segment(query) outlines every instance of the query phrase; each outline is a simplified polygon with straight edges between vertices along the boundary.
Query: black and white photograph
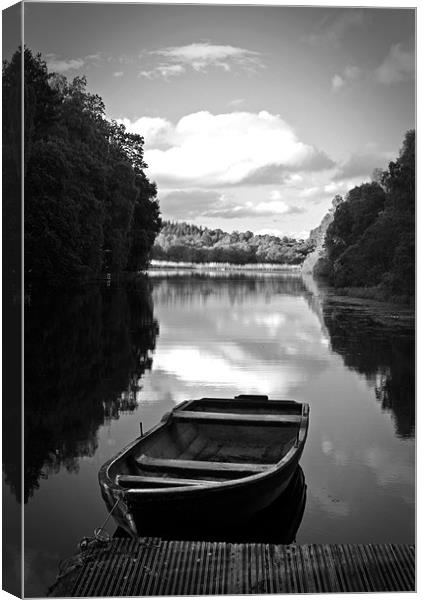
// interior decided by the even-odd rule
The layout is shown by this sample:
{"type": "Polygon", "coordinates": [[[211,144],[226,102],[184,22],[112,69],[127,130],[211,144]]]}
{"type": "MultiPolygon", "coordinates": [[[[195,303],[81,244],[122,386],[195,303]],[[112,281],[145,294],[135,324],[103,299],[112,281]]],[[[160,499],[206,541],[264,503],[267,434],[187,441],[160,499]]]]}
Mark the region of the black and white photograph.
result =
{"type": "Polygon", "coordinates": [[[317,5],[198,3],[51,2],[25,1],[2,8],[3,270],[3,590],[21,598],[115,597],[415,592],[415,496],[415,246],[416,5],[317,5]]]}

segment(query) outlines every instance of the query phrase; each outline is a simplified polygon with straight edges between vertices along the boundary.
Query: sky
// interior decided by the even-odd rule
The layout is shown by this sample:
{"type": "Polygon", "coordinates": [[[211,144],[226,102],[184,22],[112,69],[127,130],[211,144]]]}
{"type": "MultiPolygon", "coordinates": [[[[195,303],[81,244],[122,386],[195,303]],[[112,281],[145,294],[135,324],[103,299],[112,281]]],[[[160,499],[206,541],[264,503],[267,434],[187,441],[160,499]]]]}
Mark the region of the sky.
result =
{"type": "Polygon", "coordinates": [[[107,118],[122,121],[129,130],[144,135],[147,175],[156,182],[163,219],[186,221],[213,228],[304,237],[319,224],[336,194],[344,195],[350,188],[370,180],[374,168],[384,168],[397,157],[406,131],[415,126],[415,13],[413,9],[261,6],[156,5],[152,4],[25,3],[24,33],[26,46],[44,56],[49,68],[70,78],[84,74],[88,80],[88,89],[104,98],[107,118]]]}

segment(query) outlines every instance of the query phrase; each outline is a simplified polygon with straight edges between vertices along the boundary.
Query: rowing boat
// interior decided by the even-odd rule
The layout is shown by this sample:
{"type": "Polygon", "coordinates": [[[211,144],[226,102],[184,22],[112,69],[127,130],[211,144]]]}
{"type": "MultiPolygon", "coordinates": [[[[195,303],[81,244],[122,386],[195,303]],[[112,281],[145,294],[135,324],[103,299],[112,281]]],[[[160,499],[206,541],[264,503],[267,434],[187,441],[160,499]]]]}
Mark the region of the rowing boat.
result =
{"type": "Polygon", "coordinates": [[[120,527],[133,536],[143,535],[146,526],[155,523],[162,528],[175,523],[201,526],[204,522],[221,527],[224,523],[243,522],[272,504],[286,489],[296,471],[306,440],[309,418],[309,404],[290,401],[269,400],[265,397],[249,396],[238,396],[232,399],[205,398],[183,402],[163,417],[162,421],[148,432],[136,439],[103,466],[99,473],[101,492],[109,510],[120,527]]]}
{"type": "MultiPolygon", "coordinates": [[[[228,522],[210,522],[204,520],[200,523],[174,522],[162,524],[157,520],[151,523],[142,521],[142,537],[158,538],[168,541],[197,541],[239,543],[291,544],[296,542],[296,536],[301,524],[305,509],[307,487],[302,468],[298,466],[286,489],[274,502],[264,509],[257,512],[248,519],[243,521],[232,520],[228,522]]],[[[114,538],[128,537],[128,533],[118,526],[113,535],[114,538]]]]}

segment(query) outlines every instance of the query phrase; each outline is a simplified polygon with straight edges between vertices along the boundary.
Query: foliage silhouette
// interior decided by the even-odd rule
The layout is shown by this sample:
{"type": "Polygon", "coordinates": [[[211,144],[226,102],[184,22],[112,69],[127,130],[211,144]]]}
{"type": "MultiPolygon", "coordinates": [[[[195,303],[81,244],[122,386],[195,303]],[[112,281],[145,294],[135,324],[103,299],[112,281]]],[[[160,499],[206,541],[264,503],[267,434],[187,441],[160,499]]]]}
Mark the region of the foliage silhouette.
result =
{"type": "MultiPolygon", "coordinates": [[[[147,281],[141,280],[118,288],[93,286],[80,290],[32,290],[29,303],[25,309],[25,406],[24,429],[25,449],[24,472],[25,485],[24,500],[28,500],[38,486],[39,479],[64,467],[71,471],[77,470],[80,456],[93,456],[96,449],[98,428],[110,419],[117,419],[122,411],[132,411],[137,407],[136,392],[139,388],[139,380],[152,363],[150,355],[155,346],[158,326],[154,319],[150,286],[147,281]]],[[[11,462],[5,461],[6,480],[16,495],[19,487],[11,462]]]]}
{"type": "MultiPolygon", "coordinates": [[[[98,277],[104,271],[118,273],[126,270],[137,271],[147,265],[152,244],[161,224],[160,220],[156,186],[145,177],[142,136],[126,132],[125,126],[106,120],[104,104],[100,96],[86,92],[87,83],[85,77],[76,77],[70,82],[63,76],[48,72],[40,54],[34,56],[29,49],[24,48],[24,149],[25,214],[24,219],[25,245],[25,275],[31,279],[40,278],[62,283],[71,279],[98,277]]],[[[11,191],[20,187],[20,137],[17,132],[15,103],[20,96],[21,84],[19,74],[22,52],[19,48],[10,61],[3,64],[3,113],[6,126],[3,135],[3,150],[8,158],[6,163],[7,183],[11,191]]]]}
{"type": "Polygon", "coordinates": [[[415,286],[415,131],[407,132],[398,160],[390,163],[387,171],[375,174],[377,181],[356,187],[349,191],[344,202],[340,203],[335,212],[333,221],[326,230],[325,245],[328,255],[328,274],[335,287],[378,287],[384,297],[410,301],[414,298],[415,286]]]}

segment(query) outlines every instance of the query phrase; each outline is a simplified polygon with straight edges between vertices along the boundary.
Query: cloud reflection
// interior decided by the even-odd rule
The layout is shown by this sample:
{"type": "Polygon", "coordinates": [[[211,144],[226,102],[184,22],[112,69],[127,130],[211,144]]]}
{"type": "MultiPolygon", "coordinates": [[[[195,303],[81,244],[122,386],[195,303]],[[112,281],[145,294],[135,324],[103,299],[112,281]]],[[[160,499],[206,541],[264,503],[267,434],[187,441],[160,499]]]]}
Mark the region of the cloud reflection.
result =
{"type": "Polygon", "coordinates": [[[300,382],[303,376],[301,370],[283,365],[269,365],[264,364],[258,365],[252,370],[249,365],[254,361],[238,347],[231,357],[225,351],[214,352],[195,347],[178,349],[166,349],[158,353],[155,359],[155,366],[159,369],[173,375],[178,379],[188,384],[199,383],[206,387],[214,387],[217,382],[220,387],[236,388],[240,385],[241,390],[246,390],[250,393],[257,393],[281,396],[285,395],[293,384],[300,382]]]}
{"type": "MultiPolygon", "coordinates": [[[[189,294],[187,284],[184,294],[178,297],[176,290],[181,286],[180,278],[175,278],[172,285],[171,280],[163,281],[165,298],[172,297],[171,305],[155,302],[161,332],[153,363],[154,369],[166,374],[177,386],[184,385],[187,390],[200,385],[209,389],[223,389],[227,394],[244,392],[270,395],[278,398],[289,397],[298,386],[326,368],[328,363],[328,349],[321,352],[321,325],[318,319],[309,309],[307,304],[297,288],[290,288],[292,293],[287,293],[289,286],[279,278],[277,286],[272,295],[256,294],[256,281],[246,279],[236,282],[233,296],[233,281],[229,287],[225,279],[208,282],[208,287],[199,285],[189,294]],[[237,299],[234,307],[231,301],[231,297],[237,299]]],[[[154,298],[160,297],[161,281],[155,281],[154,298]]]]}
{"type": "Polygon", "coordinates": [[[362,460],[374,473],[378,483],[383,487],[387,488],[393,486],[397,486],[400,490],[405,501],[413,505],[414,501],[413,484],[415,473],[412,457],[407,456],[406,453],[399,455],[378,446],[374,445],[363,450],[362,460]]]}

